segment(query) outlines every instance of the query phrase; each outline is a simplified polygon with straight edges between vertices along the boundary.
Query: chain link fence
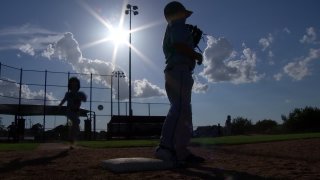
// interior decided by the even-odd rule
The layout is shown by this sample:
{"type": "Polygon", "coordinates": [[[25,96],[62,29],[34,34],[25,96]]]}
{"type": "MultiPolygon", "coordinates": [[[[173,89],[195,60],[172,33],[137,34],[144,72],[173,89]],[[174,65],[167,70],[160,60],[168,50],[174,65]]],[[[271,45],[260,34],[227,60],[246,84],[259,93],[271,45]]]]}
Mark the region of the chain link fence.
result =
{"type": "MultiPolygon", "coordinates": [[[[119,81],[119,76],[115,76],[115,74],[108,75],[65,72],[42,70],[23,69],[3,64],[0,61],[0,104],[37,105],[47,106],[54,105],[58,105],[68,90],[67,84],[70,77],[78,77],[81,82],[81,89],[87,96],[87,102],[82,104],[81,108],[87,109],[91,112],[95,112],[97,126],[96,127],[96,131],[106,131],[108,122],[110,121],[112,115],[129,115],[128,103],[127,100],[121,100],[115,91],[115,87],[122,88],[115,82],[119,81]],[[99,83],[98,79],[108,79],[111,84],[99,83]]],[[[139,102],[132,102],[132,107],[134,111],[134,115],[149,116],[165,116],[169,108],[169,103],[139,102]]],[[[44,113],[37,116],[28,116],[23,118],[26,120],[25,128],[30,128],[37,123],[42,125],[45,130],[50,130],[67,123],[67,118],[62,116],[49,116],[44,113]]],[[[1,128],[4,129],[15,119],[12,115],[1,114],[1,128]]],[[[84,126],[83,121],[80,125],[83,131],[84,126]]],[[[90,113],[88,118],[92,119],[92,113],[90,113]]]]}

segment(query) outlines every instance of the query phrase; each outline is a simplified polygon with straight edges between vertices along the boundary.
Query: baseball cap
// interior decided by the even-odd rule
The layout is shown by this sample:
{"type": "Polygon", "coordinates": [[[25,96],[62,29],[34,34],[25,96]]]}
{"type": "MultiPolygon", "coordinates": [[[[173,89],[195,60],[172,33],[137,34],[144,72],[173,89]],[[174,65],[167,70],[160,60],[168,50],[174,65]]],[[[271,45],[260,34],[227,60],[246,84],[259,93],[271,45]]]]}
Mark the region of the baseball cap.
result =
{"type": "Polygon", "coordinates": [[[171,15],[173,15],[179,12],[186,12],[186,18],[190,17],[193,12],[191,11],[186,9],[181,3],[176,1],[173,1],[169,3],[165,6],[164,10],[164,14],[166,18],[167,17],[171,15]]]}

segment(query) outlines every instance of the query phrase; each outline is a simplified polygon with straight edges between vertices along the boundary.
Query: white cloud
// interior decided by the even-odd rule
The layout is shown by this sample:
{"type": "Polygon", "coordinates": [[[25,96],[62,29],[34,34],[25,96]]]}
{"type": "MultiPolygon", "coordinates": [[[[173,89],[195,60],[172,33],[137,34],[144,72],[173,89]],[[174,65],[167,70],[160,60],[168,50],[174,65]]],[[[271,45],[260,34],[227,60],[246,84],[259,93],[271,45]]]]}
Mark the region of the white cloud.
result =
{"type": "Polygon", "coordinates": [[[36,35],[32,36],[31,38],[26,41],[30,44],[31,44],[33,48],[39,51],[41,51],[45,50],[48,46],[50,44],[53,42],[56,42],[63,37],[63,34],[59,33],[60,34],[52,35],[44,35],[40,36],[36,35]]]}
{"type": "MultiPolygon", "coordinates": [[[[89,74],[111,75],[114,70],[125,72],[119,67],[115,67],[115,65],[110,62],[105,61],[97,59],[94,60],[82,57],[82,53],[80,49],[77,41],[74,37],[72,33],[68,32],[64,34],[65,35],[50,47],[53,48],[54,53],[49,56],[51,58],[55,57],[70,64],[74,70],[78,73],[89,74]]],[[[127,78],[120,78],[119,81],[119,89],[120,99],[124,99],[128,98],[128,82],[127,78]]],[[[100,83],[106,86],[111,87],[111,76],[99,76],[95,75],[92,80],[96,83],[100,83]]],[[[85,79],[89,82],[91,77],[82,75],[81,77],[85,79]]],[[[117,93],[118,87],[113,83],[114,92],[117,93]]]]}
{"type": "Polygon", "coordinates": [[[18,36],[25,35],[36,34],[40,35],[44,34],[45,35],[56,34],[55,32],[48,30],[28,23],[18,27],[10,27],[3,29],[0,30],[0,36],[18,36]]]}
{"type": "Polygon", "coordinates": [[[66,32],[63,37],[56,42],[54,46],[55,48],[55,56],[57,56],[60,60],[64,60],[71,64],[71,65],[76,66],[80,63],[82,62],[82,53],[79,47],[79,46],[78,42],[74,39],[73,34],[70,32],[66,32]]]}
{"type": "Polygon", "coordinates": [[[285,73],[291,77],[295,80],[301,80],[306,76],[311,74],[311,73],[308,67],[310,62],[313,60],[318,59],[320,58],[320,49],[310,49],[308,56],[298,61],[288,63],[283,69],[285,73]]]}
{"type": "Polygon", "coordinates": [[[264,37],[259,40],[259,43],[262,47],[262,51],[264,51],[268,48],[270,47],[274,40],[274,38],[270,32],[268,36],[269,37],[264,37]]]}
{"type": "MultiPolygon", "coordinates": [[[[122,67],[117,67],[110,62],[97,59],[91,59],[83,57],[77,41],[73,36],[73,34],[69,32],[63,34],[50,31],[30,24],[27,24],[20,27],[12,27],[4,29],[0,29],[0,51],[3,50],[14,49],[33,56],[37,56],[38,55],[48,59],[52,59],[55,58],[70,64],[75,71],[79,73],[89,73],[105,75],[111,75],[113,71],[118,70],[123,71],[122,67]]],[[[120,85],[119,91],[121,99],[127,99],[129,93],[128,82],[128,78],[123,78],[119,81],[120,85]]],[[[94,83],[100,83],[109,87],[111,86],[111,76],[93,76],[94,83]]],[[[150,92],[147,88],[155,86],[151,82],[147,82],[145,89],[137,88],[144,91],[138,93],[139,97],[150,97],[150,92]]],[[[89,81],[89,77],[87,76],[81,75],[81,77],[89,81]]],[[[117,86],[113,84],[114,92],[117,93],[117,86]]],[[[156,95],[162,95],[162,93],[153,93],[156,95]]],[[[21,54],[17,52],[17,57],[21,56],[21,54]]],[[[138,82],[145,82],[143,79],[138,82]]],[[[165,92],[162,90],[158,92],[165,92]]],[[[134,91],[133,94],[137,94],[134,91]]]]}
{"type": "Polygon", "coordinates": [[[278,73],[273,76],[276,81],[280,81],[282,79],[283,75],[282,73],[278,73]]]}
{"type": "Polygon", "coordinates": [[[209,88],[208,84],[204,84],[200,82],[197,75],[193,75],[194,81],[193,87],[192,91],[195,93],[205,93],[207,92],[209,88]]]}
{"type": "Polygon", "coordinates": [[[303,36],[300,40],[301,43],[305,43],[309,44],[316,43],[317,36],[316,31],[314,27],[310,27],[306,29],[306,34],[304,35],[303,36]]]}
{"type": "Polygon", "coordinates": [[[291,32],[286,26],[283,30],[283,32],[286,32],[287,34],[291,34],[291,32]]]}
{"type": "Polygon", "coordinates": [[[307,64],[305,61],[299,61],[297,62],[291,62],[287,64],[284,68],[284,72],[290,76],[294,79],[296,80],[300,80],[302,79],[309,74],[307,64]]]}
{"type": "MultiPolygon", "coordinates": [[[[14,99],[19,97],[19,84],[17,83],[13,80],[5,78],[1,78],[4,80],[0,80],[0,87],[1,91],[0,96],[0,103],[4,104],[7,103],[18,103],[18,99],[14,99]],[[2,96],[7,96],[5,97],[1,97],[2,96]],[[10,97],[12,98],[7,98],[10,97]]],[[[27,85],[22,85],[21,87],[21,91],[22,103],[35,104],[43,104],[44,92],[43,90],[36,91],[32,91],[27,85]],[[31,100],[31,99],[35,99],[36,100],[31,100]]],[[[51,92],[47,93],[46,92],[47,103],[50,104],[56,104],[57,102],[52,100],[56,100],[56,99],[51,92]]]]}
{"type": "MultiPolygon", "coordinates": [[[[113,63],[100,60],[96,59],[94,60],[83,57],[77,41],[74,37],[72,33],[66,32],[63,37],[51,46],[53,50],[49,51],[54,53],[44,57],[50,58],[55,57],[68,63],[69,63],[76,72],[81,73],[90,74],[111,75],[113,71],[119,71],[126,72],[120,67],[116,67],[113,63]]],[[[158,87],[159,86],[154,85],[146,79],[141,80],[135,80],[133,83],[133,88],[135,97],[144,98],[155,96],[161,96],[165,95],[163,90],[158,87]]],[[[120,99],[128,99],[129,89],[128,78],[119,78],[119,93],[120,99]]],[[[105,77],[97,76],[93,76],[93,82],[100,83],[106,86],[111,87],[111,80],[110,76],[105,77]]],[[[115,78],[114,76],[113,86],[115,94],[118,92],[118,87],[115,82],[115,78]]],[[[88,76],[81,76],[88,81],[90,80],[88,76]]],[[[47,50],[42,53],[44,54],[48,54],[48,47],[47,50]]]]}
{"type": "Polygon", "coordinates": [[[272,58],[273,56],[274,58],[274,54],[273,51],[269,50],[268,55],[268,56],[272,58]]]}
{"type": "Polygon", "coordinates": [[[274,55],[273,51],[269,50],[268,53],[268,58],[269,56],[268,60],[268,64],[271,65],[275,65],[275,61],[273,59],[274,55]]]}
{"type": "Polygon", "coordinates": [[[33,56],[35,55],[34,49],[32,48],[30,44],[23,44],[25,45],[21,45],[19,48],[19,50],[23,51],[22,52],[30,55],[33,56]]]}
{"type": "Polygon", "coordinates": [[[223,82],[228,81],[237,84],[243,83],[256,82],[262,78],[262,75],[258,75],[257,71],[255,69],[257,58],[256,53],[249,48],[244,47],[242,54],[239,59],[231,60],[237,57],[234,56],[238,53],[234,53],[231,45],[226,38],[219,38],[217,39],[211,36],[208,36],[207,46],[204,52],[204,58],[203,65],[204,63],[204,68],[200,75],[208,80],[208,82],[223,82]]]}
{"type": "Polygon", "coordinates": [[[41,53],[42,56],[48,58],[49,60],[54,53],[54,49],[52,45],[53,44],[49,44],[45,50],[41,53]]]}
{"type": "Polygon", "coordinates": [[[155,85],[154,85],[151,83],[146,79],[141,79],[143,80],[135,80],[134,83],[134,92],[135,92],[134,96],[140,98],[145,98],[159,96],[166,96],[166,94],[164,90],[155,85]]]}
{"type": "Polygon", "coordinates": [[[292,102],[292,100],[290,99],[285,99],[285,103],[288,104],[292,102]]]}
{"type": "Polygon", "coordinates": [[[50,43],[55,42],[62,37],[61,33],[58,33],[47,30],[33,25],[27,24],[20,27],[11,27],[3,29],[0,29],[0,50],[18,50],[24,53],[28,54],[32,56],[36,55],[36,53],[42,51],[47,48],[47,47],[50,43]]]}

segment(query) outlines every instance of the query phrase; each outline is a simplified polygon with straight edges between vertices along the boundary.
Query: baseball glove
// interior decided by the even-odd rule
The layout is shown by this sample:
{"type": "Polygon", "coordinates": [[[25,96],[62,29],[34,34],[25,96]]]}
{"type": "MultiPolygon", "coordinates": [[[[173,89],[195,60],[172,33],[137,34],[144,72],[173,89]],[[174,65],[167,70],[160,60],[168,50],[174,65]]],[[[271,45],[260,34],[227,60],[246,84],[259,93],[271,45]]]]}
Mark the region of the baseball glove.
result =
{"type": "Polygon", "coordinates": [[[199,49],[198,45],[201,39],[202,39],[203,31],[201,30],[196,26],[194,26],[190,24],[186,24],[186,25],[188,29],[191,33],[193,39],[193,43],[194,47],[199,49]]]}
{"type": "MultiPolygon", "coordinates": [[[[202,39],[203,31],[201,30],[196,26],[194,26],[190,24],[186,24],[186,25],[188,29],[191,33],[192,39],[193,37],[193,44],[194,48],[197,48],[202,54],[202,52],[198,45],[201,39],[202,39]]],[[[202,60],[198,60],[197,63],[199,65],[201,65],[202,64],[202,60]]]]}

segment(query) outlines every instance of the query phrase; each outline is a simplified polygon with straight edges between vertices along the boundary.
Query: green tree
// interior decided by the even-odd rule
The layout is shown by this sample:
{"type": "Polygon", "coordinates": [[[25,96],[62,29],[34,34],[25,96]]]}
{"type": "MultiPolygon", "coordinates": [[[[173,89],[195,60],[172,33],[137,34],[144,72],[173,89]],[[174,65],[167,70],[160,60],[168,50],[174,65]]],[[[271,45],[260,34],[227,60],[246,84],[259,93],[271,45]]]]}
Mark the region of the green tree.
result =
{"type": "Polygon", "coordinates": [[[241,117],[236,117],[238,118],[233,119],[231,125],[232,134],[247,134],[251,132],[252,128],[252,124],[251,120],[249,120],[245,118],[241,117]]]}
{"type": "Polygon", "coordinates": [[[260,120],[262,121],[259,120],[254,126],[254,130],[259,133],[270,133],[277,128],[278,124],[276,121],[268,119],[264,119],[266,120],[260,120]]]}
{"type": "Polygon", "coordinates": [[[291,132],[316,132],[320,131],[320,109],[316,107],[308,107],[308,106],[304,108],[297,108],[290,112],[288,116],[286,117],[287,116],[282,117],[283,123],[284,128],[288,131],[291,132]]]}

